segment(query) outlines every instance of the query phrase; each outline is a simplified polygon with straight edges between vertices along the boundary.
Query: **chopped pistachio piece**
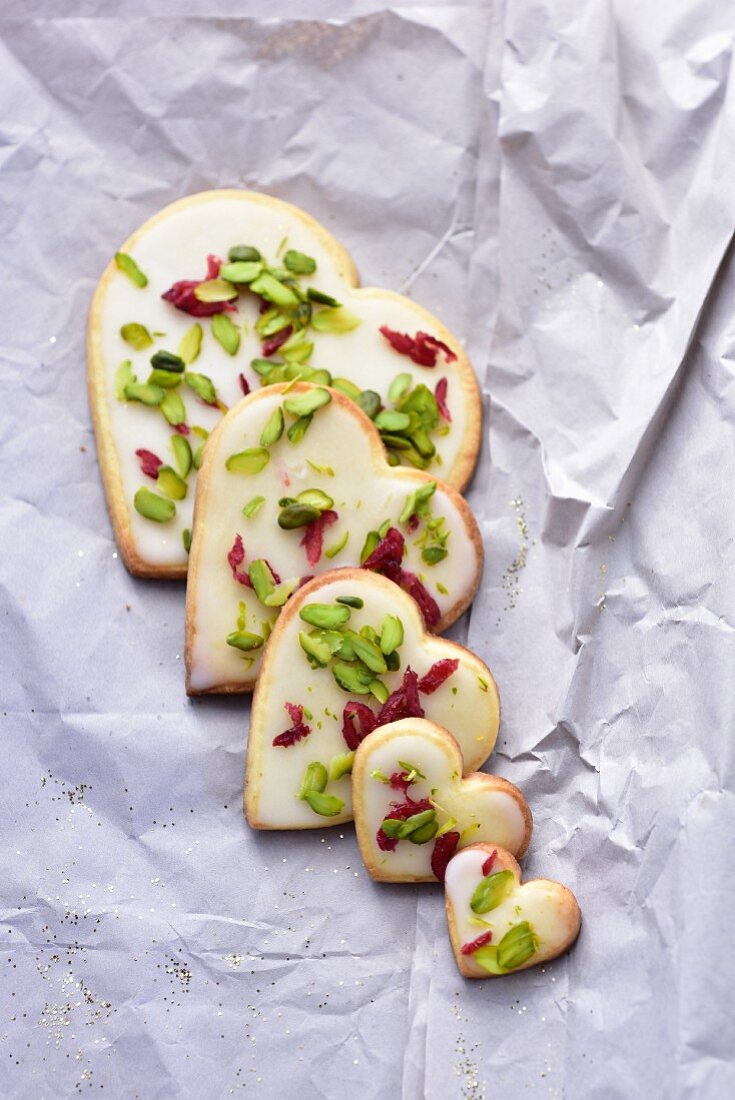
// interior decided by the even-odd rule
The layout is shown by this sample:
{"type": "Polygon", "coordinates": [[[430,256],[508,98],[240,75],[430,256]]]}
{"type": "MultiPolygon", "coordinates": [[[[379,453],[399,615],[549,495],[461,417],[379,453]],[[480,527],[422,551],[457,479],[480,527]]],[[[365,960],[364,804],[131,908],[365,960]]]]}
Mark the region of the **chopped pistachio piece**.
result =
{"type": "Polygon", "coordinates": [[[387,671],[387,666],[385,658],[380,649],[374,642],[364,637],[360,634],[350,634],[350,639],[355,652],[357,656],[367,667],[375,673],[382,674],[387,671]]]}
{"type": "Polygon", "coordinates": [[[186,367],[196,360],[200,353],[203,335],[203,330],[201,324],[196,323],[185,333],[180,342],[177,351],[178,356],[183,362],[186,367]]]}
{"type": "Polygon", "coordinates": [[[273,591],[269,593],[263,601],[266,607],[283,607],[293,593],[300,585],[300,578],[296,577],[286,581],[274,587],[273,591]]]}
{"type": "Polygon", "coordinates": [[[334,470],[332,467],[327,465],[321,466],[315,463],[311,460],[307,459],[307,464],[314,472],[331,477],[335,476],[334,470]]]}
{"type": "Polygon", "coordinates": [[[150,360],[152,367],[159,369],[180,373],[184,371],[186,365],[183,359],[178,355],[162,349],[156,352],[152,355],[150,360]]]}
{"type": "Polygon", "coordinates": [[[216,405],[218,399],[215,387],[210,378],[204,374],[187,371],[184,375],[184,380],[191,390],[205,403],[211,405],[216,405]]]}
{"type": "Polygon", "coordinates": [[[191,529],[187,528],[182,531],[182,541],[187,555],[190,551],[192,538],[192,534],[191,529]]]}
{"type": "Polygon", "coordinates": [[[132,382],[125,385],[123,392],[126,400],[139,402],[149,406],[157,406],[162,404],[165,396],[165,392],[161,387],[145,383],[132,382]]]}
{"type": "Polygon", "coordinates": [[[148,519],[161,523],[170,521],[176,515],[176,507],[173,501],[165,498],[146,488],[140,488],[134,496],[134,507],[139,514],[148,519]]]}
{"type": "Polygon", "coordinates": [[[436,821],[430,821],[421,827],[413,831],[408,838],[410,842],[419,845],[424,844],[434,839],[438,831],[438,826],[436,821]]]}
{"type": "Polygon", "coordinates": [[[264,559],[256,559],[250,565],[248,571],[248,575],[256,595],[260,601],[264,603],[267,597],[274,591],[275,585],[275,581],[272,573],[267,563],[264,559]]]}
{"type": "Polygon", "coordinates": [[[132,322],[122,326],[120,330],[120,334],[125,342],[136,350],[143,350],[153,344],[153,339],[145,326],[132,322]]]}
{"type": "Polygon", "coordinates": [[[516,925],[508,931],[498,945],[498,963],[504,970],[512,970],[524,964],[538,950],[538,941],[529,922],[523,921],[516,925]]]}
{"type": "Polygon", "coordinates": [[[512,871],[504,870],[489,875],[483,878],[476,888],[470,900],[470,906],[474,913],[481,914],[486,913],[498,907],[512,891],[515,881],[512,871]]]}
{"type": "Polygon", "coordinates": [[[327,643],[320,639],[304,632],[299,632],[299,640],[301,647],[307,655],[317,664],[322,667],[326,667],[331,657],[331,650],[327,643]]]}
{"type": "Polygon", "coordinates": [[[364,608],[364,601],[362,598],[354,596],[344,596],[336,598],[336,602],[351,608],[360,609],[364,608]]]}
{"type": "Polygon", "coordinates": [[[373,679],[370,684],[370,692],[382,705],[386,702],[389,696],[389,691],[385,684],[380,679],[373,679]]]}
{"type": "Polygon", "coordinates": [[[284,429],[284,419],[283,412],[280,406],[277,405],[266,422],[260,437],[260,443],[262,447],[267,447],[277,442],[282,436],[284,429]]]}
{"type": "Polygon", "coordinates": [[[341,304],[337,299],[313,287],[309,287],[306,292],[309,300],[318,304],[332,307],[339,308],[341,304]]]}
{"type": "Polygon", "coordinates": [[[288,250],[283,257],[283,263],[286,268],[294,274],[301,275],[309,275],[314,273],[317,268],[316,262],[313,258],[295,250],[288,250]]]}
{"type": "Polygon", "coordinates": [[[332,401],[329,390],[319,387],[286,399],[283,406],[289,414],[299,418],[309,416],[332,401]]]}
{"type": "Polygon", "coordinates": [[[262,257],[258,249],[250,245],[239,245],[231,247],[228,254],[228,260],[232,263],[261,261],[262,257]]]}
{"type": "Polygon", "coordinates": [[[234,356],[237,352],[240,346],[241,338],[239,329],[225,312],[213,315],[211,324],[212,334],[224,349],[230,356],[234,356]]]}
{"type": "Polygon", "coordinates": [[[374,678],[374,673],[368,668],[362,664],[351,664],[341,661],[333,661],[331,668],[335,680],[340,687],[347,692],[353,692],[357,694],[371,694],[371,684],[374,678]]]}
{"type": "Polygon", "coordinates": [[[242,630],[238,630],[228,635],[226,639],[227,644],[244,652],[249,652],[261,648],[266,640],[261,636],[242,630]]]}
{"type": "Polygon", "coordinates": [[[205,445],[206,444],[202,443],[193,454],[193,464],[195,469],[199,470],[201,466],[205,445]]]}
{"type": "Polygon", "coordinates": [[[404,637],[403,625],[401,619],[388,613],[382,624],[380,636],[380,646],[382,653],[387,657],[403,644],[404,637]]]}
{"type": "Polygon", "coordinates": [[[331,781],[337,781],[347,774],[351,774],[355,753],[356,752],[352,751],[344,754],[339,754],[331,759],[329,769],[329,777],[331,781]]]}
{"type": "Polygon", "coordinates": [[[188,440],[183,436],[176,434],[171,437],[171,444],[181,477],[186,478],[192,467],[193,457],[191,447],[188,440]]]}
{"type": "Polygon", "coordinates": [[[118,269],[132,281],[138,288],[145,288],[148,284],[148,278],[140,269],[131,256],[122,252],[115,253],[115,263],[118,269]]]}
{"type": "Polygon", "coordinates": [[[182,375],[178,373],[171,371],[159,369],[153,369],[150,373],[146,384],[159,386],[165,389],[169,389],[174,388],[180,385],[182,381],[182,375]]]}
{"type": "Polygon", "coordinates": [[[356,402],[363,412],[373,421],[378,414],[381,406],[381,399],[379,394],[371,390],[365,390],[360,393],[356,399],[356,402]]]}
{"type": "Polygon", "coordinates": [[[300,503],[308,505],[317,509],[321,512],[331,509],[334,505],[334,500],[320,489],[307,489],[298,494],[297,500],[300,503]]]}
{"type": "Polygon", "coordinates": [[[390,781],[389,777],[383,772],[379,769],[375,769],[370,773],[370,777],[387,785],[390,781]]]}
{"type": "Polygon", "coordinates": [[[363,564],[370,556],[380,541],[380,537],[377,531],[369,531],[360,555],[360,563],[363,564]]]}
{"type": "Polygon", "coordinates": [[[276,365],[272,360],[263,358],[256,358],[251,361],[250,366],[256,373],[262,377],[266,376],[273,370],[276,365]]]}
{"type": "Polygon", "coordinates": [[[298,444],[303,438],[312,420],[312,414],[305,416],[301,416],[291,424],[287,431],[287,437],[292,444],[298,444]]]}
{"type": "Polygon", "coordinates": [[[388,391],[388,398],[393,403],[398,402],[410,388],[412,380],[412,376],[408,373],[399,373],[391,384],[388,391]]]}
{"type": "Polygon", "coordinates": [[[256,260],[248,261],[235,261],[223,266],[220,270],[220,277],[229,282],[235,284],[251,284],[263,271],[263,262],[256,260]]]}
{"type": "Polygon", "coordinates": [[[136,382],[136,377],[132,368],[132,362],[129,360],[123,360],[117,367],[115,375],[115,391],[118,401],[126,401],[125,390],[127,386],[136,382]]]}
{"type": "Polygon", "coordinates": [[[157,480],[157,485],[165,495],[175,500],[180,500],[185,498],[187,494],[187,484],[171,466],[164,465],[159,468],[157,480]]]}
{"type": "Polygon", "coordinates": [[[166,392],[160,405],[160,409],[168,423],[174,426],[185,423],[186,417],[186,410],[182,399],[176,390],[170,390],[166,392]]]}
{"type": "MultiPolygon", "coordinates": [[[[307,340],[303,332],[294,332],[279,350],[282,357],[290,366],[300,366],[304,364],[310,359],[314,349],[313,343],[307,340]]],[[[326,375],[324,381],[328,384],[331,378],[328,372],[319,372],[326,375]]],[[[316,372],[308,376],[311,380],[316,372]]]]}
{"type": "Polygon", "coordinates": [[[243,507],[242,512],[243,516],[247,518],[251,518],[255,516],[262,507],[265,502],[265,497],[261,496],[257,496],[253,498],[243,507]]]}
{"type": "Polygon", "coordinates": [[[457,821],[455,817],[451,817],[437,830],[437,837],[441,836],[448,832],[453,830],[457,826],[457,821]]]}
{"type": "Polygon", "coordinates": [[[264,272],[249,284],[252,291],[281,309],[288,309],[297,307],[299,303],[299,298],[295,292],[268,272],[264,272]]]}
{"type": "Polygon", "coordinates": [[[331,560],[346,546],[349,538],[349,530],[347,530],[337,542],[327,549],[325,551],[325,556],[331,560]]]}
{"type": "Polygon", "coordinates": [[[343,378],[337,377],[332,380],[332,387],[342,393],[353,401],[357,401],[361,393],[360,388],[350,381],[343,378]]]}
{"type": "Polygon", "coordinates": [[[297,503],[287,505],[280,510],[278,517],[278,525],[285,530],[290,530],[305,526],[311,523],[320,517],[321,513],[319,510],[309,505],[297,503]]]}
{"type": "Polygon", "coordinates": [[[266,447],[255,447],[243,450],[228,457],[225,464],[227,469],[232,472],[250,475],[258,474],[268,463],[270,459],[270,453],[266,447]]]}
{"type": "Polygon", "coordinates": [[[316,627],[330,630],[339,628],[349,620],[351,613],[349,607],[317,603],[311,603],[303,606],[299,613],[299,617],[305,622],[316,627]]]}
{"type": "Polygon", "coordinates": [[[335,796],[328,795],[310,790],[303,798],[309,805],[314,812],[321,816],[330,817],[339,815],[344,807],[344,801],[335,796]]]}
{"type": "Polygon", "coordinates": [[[390,433],[399,433],[407,429],[410,424],[410,417],[404,413],[388,409],[384,409],[377,414],[374,421],[376,426],[380,431],[384,431],[390,433]]]}
{"type": "Polygon", "coordinates": [[[215,278],[203,282],[194,288],[194,295],[200,301],[206,303],[216,303],[230,301],[238,297],[238,289],[230,283],[220,278],[215,278]]]}
{"type": "Polygon", "coordinates": [[[434,565],[445,559],[448,554],[446,547],[438,546],[431,546],[423,549],[421,556],[423,561],[429,565],[434,565]]]}
{"type": "Polygon", "coordinates": [[[328,772],[326,768],[322,763],[317,761],[309,764],[303,776],[298,796],[300,799],[304,799],[309,792],[313,792],[322,793],[326,788],[328,781],[328,772]]]}
{"type": "Polygon", "coordinates": [[[315,330],[324,333],[347,333],[360,325],[361,320],[342,306],[332,308],[328,307],[313,314],[311,324],[315,330]]]}

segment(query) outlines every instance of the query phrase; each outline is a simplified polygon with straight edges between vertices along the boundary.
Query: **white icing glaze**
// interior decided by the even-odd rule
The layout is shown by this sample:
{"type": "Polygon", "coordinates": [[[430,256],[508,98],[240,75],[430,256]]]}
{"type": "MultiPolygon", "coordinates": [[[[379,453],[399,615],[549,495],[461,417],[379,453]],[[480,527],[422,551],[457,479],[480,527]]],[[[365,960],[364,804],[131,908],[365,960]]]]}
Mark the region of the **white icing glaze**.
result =
{"type": "MultiPolygon", "coordinates": [[[[210,376],[222,401],[231,406],[242,397],[237,375],[243,373],[254,391],[261,382],[250,366],[251,359],[262,355],[260,340],[252,328],[258,314],[254,298],[241,294],[237,314],[228,314],[240,327],[242,342],[235,357],[228,355],[210,332],[211,319],[191,317],[160,297],[178,279],[205,279],[208,253],[226,260],[231,245],[253,244],[273,263],[282,240],[287,237],[287,247],[307,253],[317,261],[317,273],[301,280],[335,297],[363,321],[357,329],[344,334],[309,332],[315,348],[309,366],[352,380],[362,388],[373,388],[384,396],[397,373],[407,373],[433,388],[440,377],[449,378],[448,401],[453,419],[446,436],[433,435],[440,460],[432,462],[432,474],[450,470],[456,461],[468,421],[468,406],[456,366],[440,356],[435,369],[427,369],[396,353],[378,331],[380,324],[411,333],[428,326],[411,301],[376,291],[357,291],[349,286],[347,269],[342,267],[322,237],[285,205],[224,197],[209,201],[179,206],[145,230],[129,252],[150,281],[146,289],[139,289],[123,274],[115,270],[107,285],[101,319],[101,348],[106,373],[108,402],[134,544],[139,557],[151,565],[187,565],[181,532],[191,527],[196,470],[189,474],[187,498],[176,502],[176,517],[164,525],[139,516],[131,502],[140,486],[156,491],[155,482],[142,474],[135,450],[145,447],[176,468],[170,441],[174,432],[158,409],[116,399],[115,372],[121,361],[130,359],[139,382],[149,378],[151,353],[163,349],[175,352],[183,335],[198,321],[204,331],[201,353],[189,369],[210,376]],[[164,333],[153,346],[137,352],[121,338],[120,327],[132,321],[146,326],[150,333],[164,333]]],[[[187,409],[187,422],[211,430],[221,418],[220,412],[203,404],[183,385],[176,389],[187,409]]],[[[190,438],[195,450],[200,441],[190,438]]]]}
{"type": "MultiPolygon", "coordinates": [[[[459,946],[472,942],[486,931],[492,931],[492,944],[497,946],[512,926],[528,920],[538,940],[538,949],[531,962],[539,962],[554,957],[568,942],[570,927],[567,892],[558,884],[547,880],[532,880],[522,885],[516,880],[516,885],[508,897],[495,909],[480,915],[487,927],[474,926],[469,919],[476,916],[469,905],[472,895],[483,877],[482,867],[489,854],[475,848],[457,853],[448,865],[445,878],[445,888],[455,919],[459,946]]],[[[487,971],[478,964],[470,954],[462,959],[477,976],[487,976],[487,971]]],[[[503,861],[503,853],[498,853],[490,873],[505,869],[511,863],[503,861]]]]}
{"type": "Polygon", "coordinates": [[[399,841],[395,850],[386,852],[380,849],[375,838],[383,820],[390,815],[390,802],[404,803],[406,796],[370,775],[374,770],[388,776],[402,770],[398,760],[415,765],[426,778],[416,780],[408,790],[412,801],[431,800],[437,805],[437,821],[440,827],[451,818],[457,820],[452,830],[460,832],[460,846],[482,842],[495,843],[517,853],[526,839],[525,818],[516,800],[506,790],[493,790],[488,782],[493,777],[462,779],[454,745],[442,732],[428,729],[418,720],[406,720],[416,727],[416,732],[395,734],[391,725],[379,729],[364,745],[363,797],[360,828],[370,847],[372,864],[389,874],[398,877],[432,877],[431,858],[434,842],[418,845],[406,840],[399,841]]]}
{"type": "MultiPolygon", "coordinates": [[[[252,591],[234,581],[226,557],[238,532],[243,538],[247,563],[264,557],[283,579],[321,573],[340,566],[357,565],[368,532],[388,520],[396,524],[409,493],[420,483],[415,473],[404,468],[376,470],[368,436],[362,434],[351,402],[335,400],[317,412],[303,440],[293,445],[285,435],[270,448],[270,462],[258,475],[242,475],[224,468],[228,456],[258,444],[264,426],[274,409],[284,401],[280,389],[270,388],[242,401],[223,422],[219,434],[206,446],[207,492],[197,505],[187,599],[187,637],[191,691],[215,690],[226,684],[249,685],[255,682],[259,663],[258,653],[253,664],[225,642],[226,636],[237,628],[238,602],[243,601],[247,608],[246,630],[261,635],[263,623],[275,620],[278,611],[265,608],[252,591]],[[309,566],[301,541],[305,529],[283,531],[278,525],[279,499],[285,495],[294,497],[308,488],[319,488],[332,497],[339,519],[324,535],[324,551],[338,543],[345,530],[350,530],[347,545],[331,560],[324,554],[316,567],[309,566]],[[263,496],[266,502],[256,516],[246,520],[241,508],[255,496],[263,496]],[[306,459],[333,470],[334,476],[315,472],[306,459]]],[[[443,614],[473,587],[478,567],[476,551],[458,506],[440,484],[431,500],[432,515],[444,517],[450,532],[447,559],[433,566],[425,566],[414,543],[421,530],[406,539],[405,567],[421,575],[443,614]]]]}
{"type": "MultiPolygon", "coordinates": [[[[327,765],[334,756],[349,751],[342,733],[342,713],[347,702],[356,697],[339,688],[329,668],[312,670],[298,640],[299,631],[312,629],[289,609],[288,619],[279,623],[269,644],[268,665],[254,700],[249,738],[246,801],[249,819],[269,828],[322,826],[349,819],[353,810],[349,777],[327,788],[345,801],[344,814],[338,819],[319,818],[307,805],[293,796],[310,761],[319,760],[327,765]],[[287,748],[272,746],[273,739],[291,725],[284,703],[301,704],[313,713],[309,737],[287,748]]],[[[338,574],[311,596],[294,595],[297,607],[314,602],[331,604],[343,596],[360,596],[364,601],[363,609],[352,609],[348,627],[357,631],[367,624],[379,631],[387,613],[400,617],[404,630],[404,641],[400,648],[401,669],[380,676],[390,692],[398,688],[408,665],[422,678],[436,660],[446,657],[461,659],[457,669],[434,694],[419,696],[428,719],[453,731],[462,748],[468,770],[480,766],[492,750],[497,733],[499,716],[497,694],[491,680],[486,691],[478,678],[486,681],[489,674],[485,666],[472,653],[424,633],[413,599],[386,579],[364,571],[356,579],[338,574]]],[[[370,697],[361,697],[377,713],[380,705],[370,697]]],[[[384,804],[388,804],[383,785],[379,783],[384,804]]]]}

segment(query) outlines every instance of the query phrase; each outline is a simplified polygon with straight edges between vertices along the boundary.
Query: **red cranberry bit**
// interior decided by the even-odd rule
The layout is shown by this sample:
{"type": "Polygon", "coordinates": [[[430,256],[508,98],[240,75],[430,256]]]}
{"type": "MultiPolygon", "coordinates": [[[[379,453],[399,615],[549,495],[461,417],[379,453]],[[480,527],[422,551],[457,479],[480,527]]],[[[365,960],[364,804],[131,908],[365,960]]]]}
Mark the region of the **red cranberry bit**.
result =
{"type": "Polygon", "coordinates": [[[381,708],[377,718],[377,724],[382,725],[405,718],[423,718],[425,714],[420,702],[418,692],[418,676],[409,666],[405,671],[401,685],[391,694],[381,708]]]}
{"type": "Polygon", "coordinates": [[[287,326],[274,335],[265,339],[262,343],[262,355],[267,358],[273,355],[289,338],[293,330],[292,326],[287,326]]]}
{"type": "Polygon", "coordinates": [[[448,381],[445,376],[437,382],[434,393],[440,415],[449,423],[453,420],[446,402],[448,385],[448,381]]]}
{"type": "Polygon", "coordinates": [[[272,745],[278,747],[289,747],[306,737],[311,733],[311,728],[303,722],[303,706],[286,702],[284,706],[288,713],[293,725],[288,729],[274,738],[272,745]]]}
{"type": "Polygon", "coordinates": [[[441,613],[437,603],[416,575],[408,570],[401,570],[400,585],[417,603],[421,611],[427,626],[432,627],[437,625],[441,618],[441,613]]]}
{"type": "MultiPolygon", "coordinates": [[[[429,800],[413,801],[409,800],[403,804],[392,802],[385,817],[405,820],[416,814],[433,808],[429,800]]],[[[379,847],[382,851],[394,851],[398,843],[398,838],[389,838],[383,833],[382,823],[375,836],[379,847]]]]}
{"type": "Polygon", "coordinates": [[[413,534],[418,529],[419,525],[419,519],[418,515],[414,513],[408,520],[407,529],[409,534],[413,534]]]}
{"type": "Polygon", "coordinates": [[[134,452],[139,459],[141,468],[143,474],[155,480],[158,478],[158,471],[163,462],[159,457],[152,452],[145,449],[139,449],[134,452]]]}
{"type": "Polygon", "coordinates": [[[348,748],[352,751],[356,750],[358,746],[376,727],[377,721],[373,712],[366,704],[355,701],[351,701],[344,707],[342,732],[348,748]],[[357,718],[357,727],[353,720],[357,718]]]}
{"type": "Polygon", "coordinates": [[[399,790],[404,794],[408,794],[409,787],[414,784],[414,780],[408,779],[405,773],[399,772],[395,772],[390,776],[389,783],[390,787],[394,789],[399,790]]]}
{"type": "Polygon", "coordinates": [[[378,543],[373,551],[364,562],[362,568],[378,572],[391,564],[400,566],[402,560],[404,548],[404,539],[398,528],[390,527],[385,535],[378,543]]]}
{"type": "Polygon", "coordinates": [[[422,694],[431,694],[437,690],[457,669],[459,665],[459,659],[441,659],[433,664],[425,675],[419,680],[418,689],[422,694]]]}
{"type": "Polygon", "coordinates": [[[325,528],[334,524],[339,518],[337,512],[330,510],[326,510],[316,519],[306,526],[304,536],[299,544],[305,547],[308,564],[313,567],[320,561],[323,547],[323,535],[325,528]]]}
{"type": "Polygon", "coordinates": [[[233,545],[227,555],[227,559],[232,571],[233,578],[239,583],[247,587],[252,588],[252,584],[246,570],[239,570],[239,566],[241,566],[245,560],[245,550],[242,537],[237,533],[233,545]]]}
{"type": "Polygon", "coordinates": [[[379,330],[397,352],[406,356],[419,365],[430,367],[435,367],[439,351],[444,354],[446,362],[454,361],[457,357],[446,344],[429,334],[419,331],[413,338],[408,334],[395,331],[384,325],[379,330]]]}
{"type": "Polygon", "coordinates": [[[495,849],[483,863],[481,871],[483,878],[490,874],[496,857],[497,857],[497,849],[495,849]]]}
{"type": "Polygon", "coordinates": [[[437,838],[435,842],[431,860],[431,868],[433,873],[440,882],[444,882],[446,869],[458,846],[460,835],[457,831],[450,831],[437,838]]]}
{"type": "Polygon", "coordinates": [[[244,396],[248,396],[251,392],[249,383],[242,373],[238,376],[241,390],[244,396]]]}
{"type": "Polygon", "coordinates": [[[461,947],[461,954],[465,955],[469,955],[483,946],[490,943],[492,939],[492,931],[485,932],[472,941],[466,944],[461,947]]]}
{"type": "Polygon", "coordinates": [[[175,431],[179,434],[185,436],[190,435],[190,429],[188,425],[184,423],[173,425],[175,431]]]}
{"type": "Polygon", "coordinates": [[[236,312],[236,306],[231,302],[215,302],[209,303],[199,301],[194,292],[201,283],[218,278],[222,261],[210,254],[207,259],[207,274],[204,280],[181,280],[173,284],[161,297],[170,302],[177,308],[193,316],[202,317],[211,316],[225,311],[236,312]]]}
{"type": "Polygon", "coordinates": [[[441,618],[441,613],[436,602],[415,574],[402,568],[401,564],[405,542],[402,534],[395,528],[391,527],[363,564],[362,568],[380,573],[396,583],[412,596],[418,605],[428,626],[435,626],[441,618]]]}

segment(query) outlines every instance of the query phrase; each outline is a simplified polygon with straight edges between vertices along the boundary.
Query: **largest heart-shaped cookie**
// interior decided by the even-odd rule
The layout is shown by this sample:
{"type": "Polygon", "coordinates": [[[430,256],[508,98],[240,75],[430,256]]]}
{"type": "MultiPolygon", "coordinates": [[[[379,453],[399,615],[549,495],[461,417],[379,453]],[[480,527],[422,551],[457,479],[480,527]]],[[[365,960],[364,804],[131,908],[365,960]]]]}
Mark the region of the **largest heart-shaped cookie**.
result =
{"type": "Polygon", "coordinates": [[[393,415],[379,419],[387,443],[396,459],[437,472],[460,490],[468,482],[478,453],[481,407],[476,379],[460,344],[435,318],[407,298],[379,289],[357,289],[357,274],[348,254],[318,222],[294,206],[255,192],[227,190],[201,193],[171,204],[142,226],[123,246],[103,275],[93,300],[88,327],[89,393],[108,505],[123,559],[131,571],[142,576],[183,577],[188,566],[183,534],[190,528],[197,456],[204,437],[246,390],[299,376],[337,384],[353,396],[372,391],[362,402],[375,416],[381,402],[393,415]]]}
{"type": "MultiPolygon", "coordinates": [[[[352,809],[349,769],[352,753],[365,738],[372,742],[375,726],[407,715],[424,716],[455,729],[469,768],[479,767],[493,749],[499,725],[499,700],[492,674],[479,658],[457,644],[427,634],[415,601],[388,579],[365,570],[341,569],[314,579],[292,596],[274,627],[264,654],[253,703],[249,735],[244,804],[249,824],[259,828],[314,828],[350,820],[352,809]],[[299,798],[308,767],[319,762],[328,774],[323,792],[330,800],[299,798]]],[[[453,766],[462,771],[462,762],[452,738],[453,766]]]]}
{"type": "Polygon", "coordinates": [[[581,915],[577,901],[569,889],[556,882],[543,879],[530,880],[521,885],[520,868],[511,853],[493,845],[483,843],[468,847],[453,857],[446,870],[445,881],[446,910],[451,942],[460,973],[469,978],[495,977],[530,967],[557,957],[570,947],[579,934],[581,915]]]}
{"type": "MultiPolygon", "coordinates": [[[[519,789],[500,777],[477,772],[463,777],[463,762],[459,744],[452,734],[427,719],[408,718],[380,727],[358,746],[353,767],[353,802],[357,837],[364,862],[373,880],[391,882],[414,882],[442,880],[448,859],[459,848],[480,840],[508,847],[517,857],[525,854],[533,825],[530,811],[519,789]]],[[[459,731],[462,727],[460,722],[452,728],[459,731]]]]}
{"type": "Polygon", "coordinates": [[[419,603],[428,626],[438,633],[456,619],[470,603],[481,577],[482,546],[478,527],[466,502],[455,490],[420,471],[387,465],[377,429],[352,401],[337,391],[300,383],[268,387],[245,399],[224,418],[208,442],[199,479],[187,592],[186,625],[187,686],[190,693],[251,690],[258,678],[262,648],[281,607],[304,578],[340,566],[359,566],[383,573],[398,581],[419,603]]]}

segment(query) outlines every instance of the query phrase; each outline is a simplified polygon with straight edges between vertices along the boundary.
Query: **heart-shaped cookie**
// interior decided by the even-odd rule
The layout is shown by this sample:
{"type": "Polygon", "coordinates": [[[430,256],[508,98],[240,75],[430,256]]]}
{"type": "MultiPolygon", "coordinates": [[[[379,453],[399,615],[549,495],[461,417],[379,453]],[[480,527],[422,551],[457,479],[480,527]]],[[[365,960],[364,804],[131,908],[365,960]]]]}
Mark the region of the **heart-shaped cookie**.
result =
{"type": "Polygon", "coordinates": [[[571,946],[579,934],[581,915],[577,901],[569,889],[556,882],[543,879],[530,880],[522,884],[520,869],[512,853],[491,844],[483,843],[468,847],[453,857],[446,868],[445,883],[446,910],[451,942],[459,970],[467,978],[494,977],[531,967],[559,956],[571,946]]]}
{"type": "Polygon", "coordinates": [[[361,743],[355,755],[352,780],[355,827],[363,860],[374,881],[413,882],[441,880],[448,861],[457,849],[481,840],[501,844],[521,857],[528,847],[532,826],[531,813],[520,790],[502,778],[477,772],[464,776],[462,754],[457,740],[445,729],[426,719],[407,718],[381,727],[361,743]]]}
{"type": "MultiPolygon", "coordinates": [[[[266,647],[253,700],[249,737],[244,802],[247,819],[254,828],[307,828],[342,823],[353,816],[349,770],[355,749],[366,736],[372,742],[376,725],[402,717],[422,715],[456,730],[468,768],[480,767],[493,748],[499,725],[499,699],[492,675],[482,661],[461,646],[427,634],[415,600],[386,578],[363,569],[340,569],[315,578],[291,597],[274,627],[266,647]],[[336,800],[298,798],[308,767],[321,762],[329,778],[323,790],[317,793],[336,800]],[[325,807],[336,816],[320,813],[325,807]]],[[[448,753],[454,768],[463,769],[456,743],[450,738],[448,753]]]]}
{"type": "Polygon", "coordinates": [[[104,485],[114,529],[125,565],[138,576],[184,577],[197,467],[203,440],[244,392],[297,376],[335,385],[360,401],[379,426],[393,460],[431,470],[461,490],[470,478],[480,445],[481,402],[474,373],[458,341],[432,316],[413,302],[389,291],[357,288],[357,272],[348,254],[321,225],[298,208],[265,195],[227,189],[195,195],[169,205],[134,233],[105,271],[93,299],[88,326],[89,391],[104,485]]]}
{"type": "Polygon", "coordinates": [[[383,573],[401,585],[418,602],[428,626],[439,633],[460,615],[474,596],[481,574],[482,544],[476,522],[465,500],[454,490],[421,471],[389,466],[376,428],[352,401],[334,389],[293,383],[265,388],[245,399],[224,418],[208,442],[199,478],[187,591],[186,624],[187,690],[192,693],[251,690],[258,678],[262,647],[282,606],[305,579],[338,566],[357,566],[383,573]]]}

